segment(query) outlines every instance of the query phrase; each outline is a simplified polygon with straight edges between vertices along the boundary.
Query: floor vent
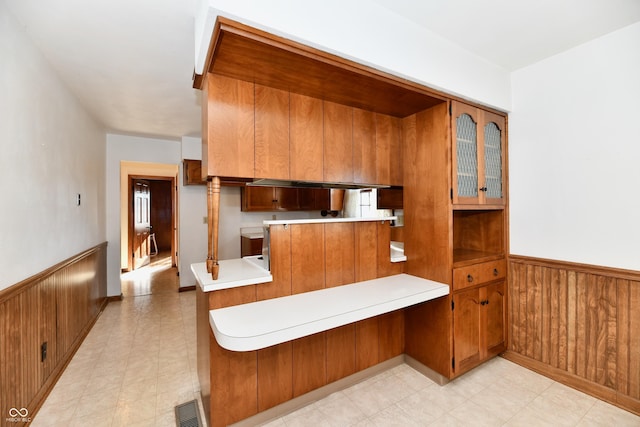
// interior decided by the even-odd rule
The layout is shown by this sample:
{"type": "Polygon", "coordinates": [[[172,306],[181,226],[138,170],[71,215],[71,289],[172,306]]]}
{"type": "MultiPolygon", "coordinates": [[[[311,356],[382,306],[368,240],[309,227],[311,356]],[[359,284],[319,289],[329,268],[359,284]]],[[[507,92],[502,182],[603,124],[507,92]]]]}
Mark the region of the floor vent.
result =
{"type": "Polygon", "coordinates": [[[196,400],[192,400],[192,401],[181,404],[175,407],[177,427],[202,427],[198,408],[198,404],[196,400]]]}

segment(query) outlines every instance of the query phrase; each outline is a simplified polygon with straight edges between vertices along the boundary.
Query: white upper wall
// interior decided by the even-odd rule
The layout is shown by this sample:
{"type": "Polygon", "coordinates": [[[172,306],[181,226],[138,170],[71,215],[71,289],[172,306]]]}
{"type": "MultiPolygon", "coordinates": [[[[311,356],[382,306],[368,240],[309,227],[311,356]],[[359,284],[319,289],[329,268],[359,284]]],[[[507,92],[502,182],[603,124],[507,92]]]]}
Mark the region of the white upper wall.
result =
{"type": "Polygon", "coordinates": [[[70,93],[6,7],[4,1],[0,1],[0,106],[0,193],[3,197],[0,212],[0,289],[6,288],[66,259],[105,241],[105,133],[101,126],[90,116],[70,93]],[[77,194],[81,194],[81,205],[77,205],[77,194]]]}
{"type": "Polygon", "coordinates": [[[360,1],[330,0],[314,2],[304,2],[293,0],[275,0],[267,2],[258,0],[198,0],[195,27],[195,37],[196,73],[202,73],[216,15],[225,16],[267,31],[405,78],[427,86],[489,106],[506,111],[511,109],[510,77],[508,71],[477,56],[459,46],[373,2],[360,1]]]}
{"type": "Polygon", "coordinates": [[[546,258],[629,269],[640,270],[640,141],[639,137],[640,103],[640,22],[512,73],[513,110],[509,117],[510,193],[511,253],[546,258]]]}

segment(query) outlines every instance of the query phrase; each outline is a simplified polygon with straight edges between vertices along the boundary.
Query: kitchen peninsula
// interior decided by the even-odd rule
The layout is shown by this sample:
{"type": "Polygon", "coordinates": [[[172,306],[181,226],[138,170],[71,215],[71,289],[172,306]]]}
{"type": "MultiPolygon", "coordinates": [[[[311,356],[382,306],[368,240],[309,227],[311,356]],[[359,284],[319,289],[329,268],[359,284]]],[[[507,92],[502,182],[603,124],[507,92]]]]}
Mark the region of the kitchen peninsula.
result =
{"type": "Polygon", "coordinates": [[[264,420],[290,410],[403,361],[404,308],[447,295],[449,291],[448,285],[402,273],[404,263],[393,262],[391,255],[390,226],[395,217],[381,218],[351,218],[266,221],[271,237],[271,272],[255,257],[220,262],[220,277],[216,282],[212,280],[203,263],[193,265],[192,269],[197,276],[198,370],[205,405],[210,413],[210,425],[228,425],[252,416],[264,420]]]}
{"type": "MultiPolygon", "coordinates": [[[[203,91],[202,172],[214,196],[220,185],[259,185],[262,180],[280,181],[290,187],[344,188],[383,187],[401,188],[404,218],[401,242],[391,244],[390,220],[333,221],[269,224],[269,272],[263,268],[263,283],[238,283],[233,287],[219,286],[225,270],[221,260],[218,283],[205,273],[197,287],[198,373],[206,414],[212,427],[241,422],[254,423],[315,399],[337,387],[345,386],[403,361],[442,384],[506,349],[508,219],[505,115],[363,65],[218,16],[204,74],[195,78],[194,86],[203,91]],[[388,305],[390,300],[404,301],[396,306],[388,305]],[[407,294],[393,296],[406,286],[407,294]],[[304,313],[287,310],[292,305],[304,313]]],[[[217,222],[208,228],[216,265],[217,222]]]]}

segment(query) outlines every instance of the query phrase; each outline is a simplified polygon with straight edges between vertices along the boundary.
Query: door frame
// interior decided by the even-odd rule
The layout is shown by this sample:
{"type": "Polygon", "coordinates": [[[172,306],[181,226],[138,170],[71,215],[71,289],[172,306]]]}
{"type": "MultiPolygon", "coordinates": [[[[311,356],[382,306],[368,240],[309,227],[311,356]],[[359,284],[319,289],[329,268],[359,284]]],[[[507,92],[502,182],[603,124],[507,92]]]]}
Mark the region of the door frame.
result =
{"type": "MultiPolygon", "coordinates": [[[[160,181],[169,181],[171,184],[171,220],[173,231],[171,235],[171,259],[172,267],[177,267],[177,218],[176,212],[177,202],[177,182],[176,177],[156,177],[133,175],[128,175],[128,230],[128,254],[132,254],[133,250],[133,237],[135,233],[134,226],[133,184],[133,180],[160,181]]],[[[134,268],[132,256],[128,256],[128,263],[127,270],[131,272],[134,268]]]]}
{"type": "Polygon", "coordinates": [[[178,182],[179,164],[168,164],[126,161],[120,161],[120,238],[121,268],[122,272],[131,271],[130,223],[131,213],[130,214],[132,200],[130,180],[130,176],[143,179],[156,180],[167,180],[172,182],[172,214],[174,229],[172,236],[172,265],[177,268],[179,273],[179,244],[178,233],[179,219],[178,182]]]}

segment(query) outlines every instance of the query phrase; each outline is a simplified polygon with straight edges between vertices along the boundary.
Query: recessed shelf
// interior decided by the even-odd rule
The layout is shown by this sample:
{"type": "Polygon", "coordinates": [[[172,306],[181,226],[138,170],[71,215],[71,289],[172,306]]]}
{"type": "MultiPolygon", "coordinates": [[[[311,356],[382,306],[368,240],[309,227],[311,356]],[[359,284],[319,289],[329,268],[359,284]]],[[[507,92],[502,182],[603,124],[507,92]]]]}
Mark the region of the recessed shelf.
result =
{"type": "Polygon", "coordinates": [[[504,210],[473,210],[471,211],[453,211],[453,262],[456,267],[497,259],[504,257],[504,210]]]}

